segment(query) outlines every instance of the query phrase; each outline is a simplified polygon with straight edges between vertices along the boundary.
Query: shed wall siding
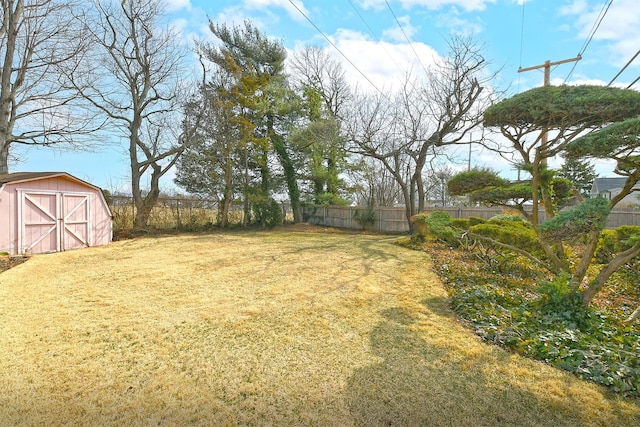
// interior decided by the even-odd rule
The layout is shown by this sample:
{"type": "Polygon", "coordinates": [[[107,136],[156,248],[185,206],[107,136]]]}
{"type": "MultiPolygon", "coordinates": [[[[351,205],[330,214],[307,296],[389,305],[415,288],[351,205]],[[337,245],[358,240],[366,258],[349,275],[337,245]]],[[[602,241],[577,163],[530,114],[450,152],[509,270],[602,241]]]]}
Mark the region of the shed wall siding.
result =
{"type": "Polygon", "coordinates": [[[15,202],[15,190],[11,184],[6,184],[0,188],[0,252],[6,252],[13,255],[17,246],[17,235],[15,234],[17,229],[17,210],[15,202]]]}

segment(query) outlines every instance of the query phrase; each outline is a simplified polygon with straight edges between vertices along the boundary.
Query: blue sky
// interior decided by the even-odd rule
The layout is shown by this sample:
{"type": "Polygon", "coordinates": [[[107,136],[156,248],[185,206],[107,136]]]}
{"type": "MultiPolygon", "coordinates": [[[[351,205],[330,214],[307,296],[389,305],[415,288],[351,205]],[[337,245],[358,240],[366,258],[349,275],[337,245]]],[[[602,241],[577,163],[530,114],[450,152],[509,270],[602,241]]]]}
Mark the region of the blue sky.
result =
{"type": "MultiPolygon", "coordinates": [[[[182,31],[185,44],[194,39],[212,39],[207,19],[231,25],[250,20],[268,36],[280,40],[289,51],[310,44],[325,47],[344,63],[349,79],[363,87],[370,86],[369,80],[379,89],[390,88],[408,69],[417,73],[440,55],[445,55],[447,38],[452,34],[471,35],[485,46],[485,56],[499,74],[496,86],[507,89],[512,94],[543,84],[542,69],[519,73],[519,69],[576,57],[578,53],[584,52],[580,61],[556,66],[551,69],[551,84],[571,83],[608,84],[640,48],[640,3],[636,0],[529,0],[524,3],[520,0],[248,0],[237,1],[217,0],[166,0],[169,21],[182,31]],[[348,61],[326,41],[325,35],[340,49],[348,61]],[[323,33],[319,32],[302,13],[308,17],[323,33]]],[[[125,191],[129,185],[127,156],[123,145],[116,140],[113,145],[90,152],[75,152],[57,149],[14,149],[13,154],[21,160],[9,166],[12,171],[65,171],[107,189],[125,191]]],[[[616,79],[615,84],[626,87],[640,75],[640,56],[616,79]]],[[[473,163],[483,166],[493,166],[494,159],[485,154],[478,154],[473,163]]],[[[170,191],[176,189],[168,175],[161,183],[161,188],[170,191]]],[[[608,176],[606,168],[598,170],[602,176],[608,176]]],[[[640,90],[640,82],[632,86],[640,90]]]]}

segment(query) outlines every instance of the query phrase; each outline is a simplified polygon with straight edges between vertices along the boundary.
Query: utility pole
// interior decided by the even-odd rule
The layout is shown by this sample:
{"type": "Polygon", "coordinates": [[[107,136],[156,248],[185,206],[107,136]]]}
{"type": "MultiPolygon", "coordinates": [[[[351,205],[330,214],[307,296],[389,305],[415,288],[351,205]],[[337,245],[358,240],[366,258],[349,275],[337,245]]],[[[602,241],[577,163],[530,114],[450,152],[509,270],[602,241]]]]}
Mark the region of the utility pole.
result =
{"type": "Polygon", "coordinates": [[[550,70],[551,66],[559,65],[565,63],[578,61],[582,58],[580,54],[577,57],[554,62],[547,60],[544,64],[525,68],[519,68],[517,72],[522,72],[529,71],[541,68],[544,68],[544,86],[548,86],[550,83],[550,70]]]}
{"type": "MultiPolygon", "coordinates": [[[[551,66],[554,66],[566,63],[578,61],[582,58],[580,54],[576,57],[559,61],[551,62],[548,60],[543,64],[525,68],[520,67],[518,70],[519,73],[527,71],[536,70],[534,69],[544,68],[544,81],[543,86],[550,86],[550,72],[551,66]]],[[[543,128],[541,138],[541,151],[544,152],[548,141],[546,128],[543,128]]],[[[546,157],[542,159],[542,163],[546,165],[546,157]]]]}
{"type": "Polygon", "coordinates": [[[468,167],[467,171],[469,172],[471,168],[471,163],[472,145],[472,136],[470,132],[469,137],[470,141],[469,146],[468,163],[468,167]]]}

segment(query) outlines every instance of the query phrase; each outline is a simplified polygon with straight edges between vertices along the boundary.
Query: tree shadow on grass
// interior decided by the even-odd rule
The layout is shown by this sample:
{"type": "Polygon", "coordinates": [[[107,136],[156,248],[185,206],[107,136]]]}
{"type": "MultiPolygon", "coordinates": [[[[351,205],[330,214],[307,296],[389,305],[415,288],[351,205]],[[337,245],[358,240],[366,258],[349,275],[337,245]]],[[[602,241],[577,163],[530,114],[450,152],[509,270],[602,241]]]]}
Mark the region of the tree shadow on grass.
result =
{"type": "Polygon", "coordinates": [[[453,316],[453,312],[449,306],[449,299],[443,296],[436,296],[438,297],[433,297],[423,300],[422,304],[433,313],[439,316],[451,318],[453,316]]]}
{"type": "MultiPolygon", "coordinates": [[[[506,364],[511,356],[497,349],[493,352],[487,351],[466,352],[461,347],[464,343],[453,343],[450,347],[442,344],[447,341],[441,336],[433,340],[426,334],[415,328],[416,320],[410,312],[400,307],[393,307],[380,312],[385,319],[371,331],[370,342],[372,351],[382,359],[379,363],[358,369],[349,379],[345,395],[355,424],[363,426],[488,426],[507,425],[511,426],[568,425],[601,425],[603,420],[588,420],[584,418],[584,403],[578,403],[570,399],[546,401],[520,385],[514,383],[506,376],[490,375],[501,363],[506,364]]],[[[425,302],[426,306],[432,308],[437,321],[450,321],[451,316],[444,301],[437,298],[425,302]]]]}

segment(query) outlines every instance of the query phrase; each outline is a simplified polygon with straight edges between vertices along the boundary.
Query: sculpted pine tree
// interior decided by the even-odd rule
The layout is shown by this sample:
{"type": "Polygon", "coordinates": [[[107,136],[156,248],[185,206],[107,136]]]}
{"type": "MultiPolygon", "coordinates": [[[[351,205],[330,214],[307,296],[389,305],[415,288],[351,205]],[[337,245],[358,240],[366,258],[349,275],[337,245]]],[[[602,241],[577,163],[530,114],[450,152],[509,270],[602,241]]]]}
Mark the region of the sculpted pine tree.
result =
{"type": "MultiPolygon", "coordinates": [[[[609,201],[607,206],[609,210],[614,207],[628,195],[640,192],[638,184],[640,180],[640,118],[636,117],[640,113],[635,106],[635,114],[629,111],[633,118],[609,125],[602,129],[577,139],[566,146],[567,155],[571,158],[594,158],[614,160],[616,162],[615,173],[626,178],[622,190],[609,201]]],[[[625,241],[626,249],[616,254],[610,262],[601,268],[596,277],[590,280],[583,293],[583,302],[588,305],[594,297],[605,285],[607,281],[615,271],[632,260],[640,257],[640,232],[636,232],[625,241]]],[[[575,289],[579,285],[578,278],[583,278],[588,268],[587,260],[583,258],[583,264],[573,282],[575,289]]],[[[590,240],[589,253],[595,253],[595,244],[590,240]]],[[[640,308],[630,317],[631,321],[640,314],[640,308]]],[[[630,96],[636,96],[637,92],[630,96]]],[[[563,226],[562,222],[558,226],[563,226]]]]}
{"type": "MultiPolygon", "coordinates": [[[[619,201],[632,192],[640,177],[639,145],[640,125],[637,117],[640,113],[640,93],[630,90],[596,86],[545,86],[516,95],[489,108],[484,115],[484,126],[497,127],[510,143],[508,147],[495,147],[495,151],[508,152],[518,158],[520,166],[531,174],[531,179],[523,182],[512,183],[486,171],[459,174],[449,182],[449,189],[453,194],[468,195],[474,199],[490,205],[503,205],[519,209],[531,224],[546,255],[546,267],[554,273],[570,276],[569,287],[577,292],[584,283],[587,272],[592,266],[597,245],[610,211],[619,201]],[[547,167],[547,159],[557,155],[564,155],[571,159],[603,158],[617,161],[615,172],[627,178],[621,193],[609,201],[599,198],[586,200],[579,205],[561,212],[559,208],[572,194],[572,187],[567,179],[563,179],[547,167]],[[562,243],[579,237],[584,244],[579,262],[574,267],[562,243]],[[539,206],[546,212],[546,223],[539,220],[539,206]],[[529,214],[524,207],[525,203],[531,203],[532,209],[529,214]],[[542,136],[545,131],[549,137],[544,145],[542,136]]],[[[583,287],[582,302],[587,305],[615,271],[640,254],[640,236],[635,236],[627,242],[629,247],[604,266],[599,266],[600,272],[583,287]]]]}

